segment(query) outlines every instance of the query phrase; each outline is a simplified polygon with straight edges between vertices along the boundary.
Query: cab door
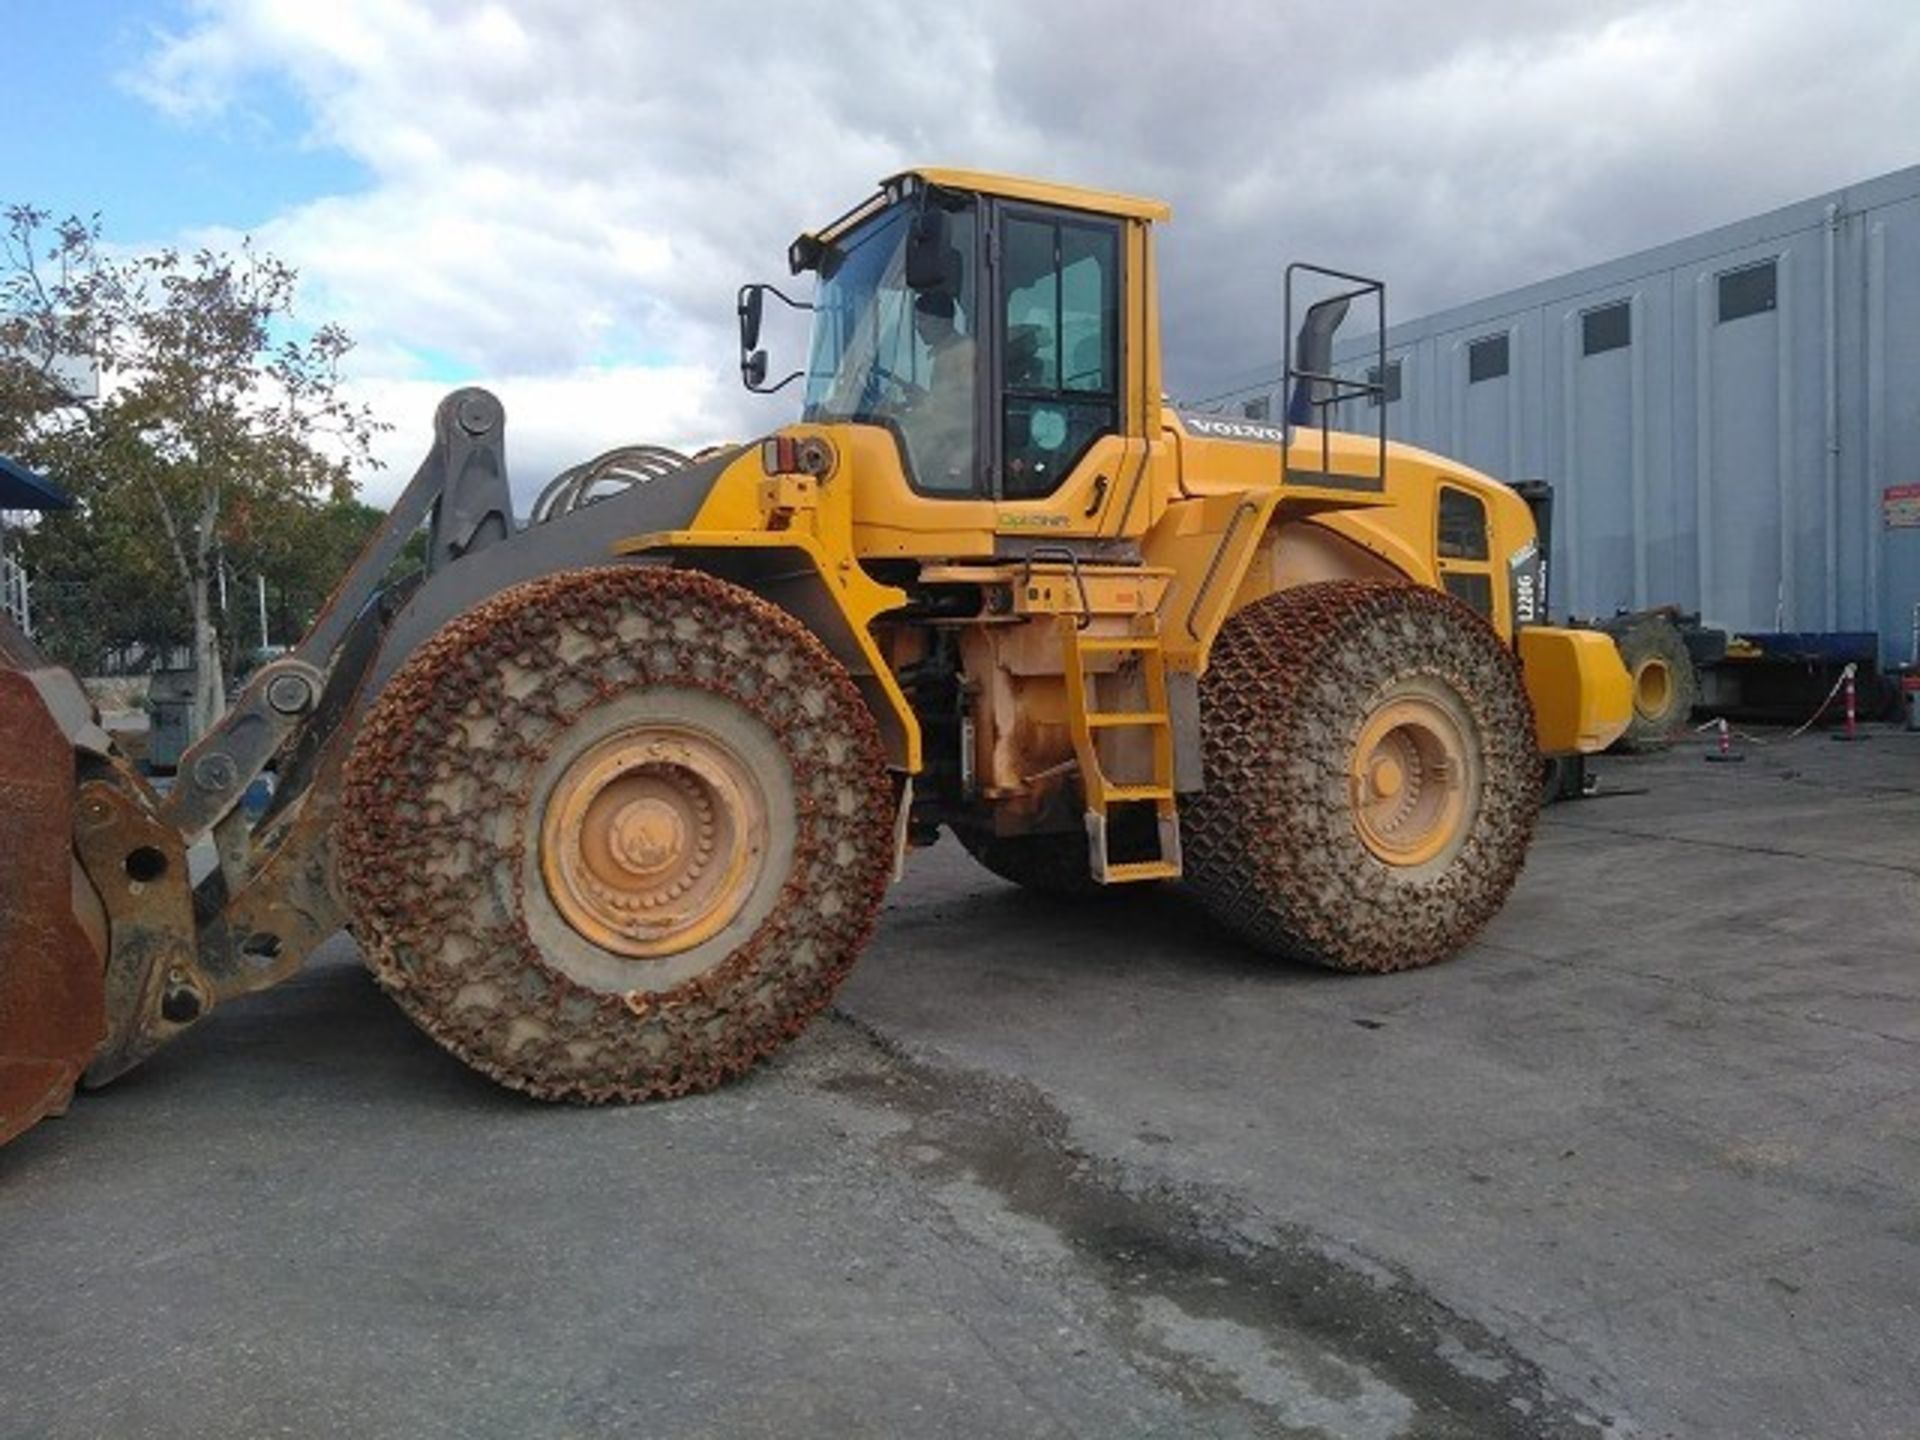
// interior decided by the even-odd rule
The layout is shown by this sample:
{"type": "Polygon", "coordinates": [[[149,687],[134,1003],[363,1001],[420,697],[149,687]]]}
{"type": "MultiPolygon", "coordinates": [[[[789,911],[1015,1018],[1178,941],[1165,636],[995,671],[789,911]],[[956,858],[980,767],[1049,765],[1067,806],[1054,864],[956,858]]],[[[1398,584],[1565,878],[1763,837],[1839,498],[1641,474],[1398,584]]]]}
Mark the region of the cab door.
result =
{"type": "MultiPolygon", "coordinates": [[[[989,216],[990,311],[986,475],[995,506],[996,551],[1007,555],[1029,551],[1034,543],[1116,535],[1127,489],[1139,500],[1147,446],[1128,424],[1127,223],[1115,217],[1002,201],[992,205],[989,216]]],[[[1141,513],[1125,528],[1136,535],[1147,517],[1141,513]]]]}

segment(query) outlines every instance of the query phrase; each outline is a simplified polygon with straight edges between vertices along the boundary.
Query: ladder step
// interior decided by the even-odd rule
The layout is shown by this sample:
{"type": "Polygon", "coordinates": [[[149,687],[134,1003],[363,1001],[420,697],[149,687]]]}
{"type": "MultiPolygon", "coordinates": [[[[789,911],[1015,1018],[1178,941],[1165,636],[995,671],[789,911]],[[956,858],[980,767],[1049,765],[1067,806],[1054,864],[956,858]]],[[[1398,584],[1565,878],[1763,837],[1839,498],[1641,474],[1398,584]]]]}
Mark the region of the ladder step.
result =
{"type": "Polygon", "coordinates": [[[1145,711],[1090,712],[1085,716],[1090,727],[1163,726],[1170,724],[1170,717],[1163,712],[1145,711]]]}
{"type": "Polygon", "coordinates": [[[1106,872],[1106,883],[1122,883],[1147,880],[1180,878],[1182,871],[1179,864],[1165,860],[1113,863],[1108,865],[1106,872]]]}
{"type": "Polygon", "coordinates": [[[1152,651],[1161,649],[1161,638],[1157,635],[1142,636],[1112,636],[1078,637],[1072,642],[1081,653],[1107,653],[1152,651]]]}
{"type": "Polygon", "coordinates": [[[1156,801],[1173,800],[1175,792],[1171,787],[1157,784],[1108,784],[1104,790],[1109,803],[1120,803],[1152,800],[1156,801]]]}

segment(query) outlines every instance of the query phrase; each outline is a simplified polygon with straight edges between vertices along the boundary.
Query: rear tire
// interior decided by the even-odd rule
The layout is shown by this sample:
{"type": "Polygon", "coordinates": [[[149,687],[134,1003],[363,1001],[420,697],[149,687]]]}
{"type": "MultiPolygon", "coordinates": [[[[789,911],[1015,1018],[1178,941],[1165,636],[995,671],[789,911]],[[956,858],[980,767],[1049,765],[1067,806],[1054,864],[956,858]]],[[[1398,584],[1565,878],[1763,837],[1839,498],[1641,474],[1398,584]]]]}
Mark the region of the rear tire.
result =
{"type": "Polygon", "coordinates": [[[338,869],[368,966],[418,1026],[462,1060],[507,1085],[544,1098],[593,1101],[679,1095],[731,1079],[794,1035],[828,1002],[868,937],[892,866],[891,786],[875,721],[840,664],[798,621],[747,591],[695,572],[636,566],[564,572],[510,588],[456,619],[413,654],[379,696],[350,754],[337,837],[338,869]]]}
{"type": "Polygon", "coordinates": [[[962,829],[954,833],[973,859],[997,877],[1052,899],[1090,900],[1115,888],[1101,885],[1092,877],[1085,835],[1066,832],[1004,836],[962,829]]]}
{"type": "Polygon", "coordinates": [[[1663,614],[1644,615],[1614,637],[1632,681],[1633,711],[1627,728],[1613,748],[1626,753],[1646,753],[1666,749],[1689,721],[1699,693],[1699,680],[1692,658],[1677,627],[1663,614]]]}
{"type": "MultiPolygon", "coordinates": [[[[1092,875],[1086,832],[1056,831],[1003,835],[968,827],[956,827],[954,833],[964,848],[984,868],[999,877],[1036,893],[1059,899],[1081,901],[1154,889],[1158,882],[1099,883],[1092,875]]],[[[1156,855],[1159,842],[1157,821],[1151,806],[1136,804],[1117,807],[1109,821],[1109,859],[1122,861],[1156,855]]]]}
{"type": "Polygon", "coordinates": [[[1183,829],[1188,883],[1221,923],[1262,950],[1341,970],[1389,971],[1431,964],[1455,954],[1499,910],[1524,863],[1540,798],[1541,761],[1534,745],[1532,711],[1513,656],[1478,615],[1438,591],[1410,584],[1338,580],[1304,586],[1261,599],[1228,619],[1200,682],[1206,788],[1186,805],[1183,829]]]}

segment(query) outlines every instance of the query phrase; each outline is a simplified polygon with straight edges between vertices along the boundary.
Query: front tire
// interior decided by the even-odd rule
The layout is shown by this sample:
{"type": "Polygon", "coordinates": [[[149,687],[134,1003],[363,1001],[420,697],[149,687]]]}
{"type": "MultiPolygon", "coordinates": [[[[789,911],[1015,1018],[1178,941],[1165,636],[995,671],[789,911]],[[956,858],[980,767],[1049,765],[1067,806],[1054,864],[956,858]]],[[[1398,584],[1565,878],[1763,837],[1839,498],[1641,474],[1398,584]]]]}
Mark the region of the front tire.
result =
{"type": "Polygon", "coordinates": [[[1389,971],[1431,964],[1455,954],[1499,910],[1521,869],[1539,805],[1540,773],[1531,708],[1513,656],[1480,617],[1439,591],[1408,584],[1338,580],[1303,586],[1259,600],[1228,619],[1200,683],[1206,787],[1185,809],[1186,872],[1194,893],[1220,922],[1262,950],[1345,971],[1389,971]]]}
{"type": "Polygon", "coordinates": [[[563,572],[506,589],[450,623],[411,656],[379,696],[350,753],[337,837],[338,871],[368,965],[413,1021],[457,1057],[507,1085],[547,1099],[595,1101],[678,1095],[730,1080],[794,1035],[827,1003],[869,936],[892,863],[891,788],[876,723],[843,668],[803,625],[749,592],[698,572],[634,566],[563,572]]]}

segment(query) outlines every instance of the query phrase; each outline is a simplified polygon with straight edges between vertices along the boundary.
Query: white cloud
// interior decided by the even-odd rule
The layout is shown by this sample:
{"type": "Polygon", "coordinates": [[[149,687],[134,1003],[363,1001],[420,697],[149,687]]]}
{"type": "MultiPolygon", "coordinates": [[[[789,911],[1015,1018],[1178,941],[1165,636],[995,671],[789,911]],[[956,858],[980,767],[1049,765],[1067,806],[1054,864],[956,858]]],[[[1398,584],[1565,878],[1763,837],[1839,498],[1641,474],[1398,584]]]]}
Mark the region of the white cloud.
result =
{"type": "MultiPolygon", "coordinates": [[[[655,443],[688,452],[719,441],[750,438],[717,401],[711,375],[698,367],[683,366],[599,367],[550,373],[489,375],[486,386],[501,398],[507,413],[507,448],[513,492],[523,513],[542,486],[562,469],[624,443],[655,443]]],[[[365,496],[378,503],[388,503],[412,475],[431,443],[433,412],[450,387],[438,381],[414,379],[355,380],[349,387],[352,398],[370,404],[381,414],[409,419],[379,439],[375,451],[385,470],[366,479],[365,496]]]]}
{"type": "Polygon", "coordinates": [[[791,403],[747,398],[735,378],[730,303],[741,279],[779,277],[787,239],[857,200],[890,169],[924,161],[1009,169],[1165,196],[1177,211],[1162,254],[1170,381],[1196,394],[1280,353],[1279,280],[1287,258],[1319,259],[1386,274],[1403,317],[1650,243],[1915,161],[1920,131],[1920,20],[1906,2],[1824,4],[1815,23],[1791,0],[1679,0],[1621,4],[1470,0],[1444,5],[1355,0],[1333,10],[1253,3],[1186,7],[1002,0],[923,8],[868,0],[617,5],[578,0],[479,5],[426,0],[201,0],[185,33],[158,42],[136,84],[169,114],[202,118],[240,107],[259,83],[289,87],[311,116],[310,142],[344,151],[366,169],[364,189],[313,199],[262,226],[260,240],[302,269],[305,311],[341,320],[363,343],[355,374],[399,428],[391,442],[400,475],[426,443],[436,370],[449,366],[492,382],[507,397],[518,472],[548,471],[622,440],[690,444],[778,423],[791,403]]]}

